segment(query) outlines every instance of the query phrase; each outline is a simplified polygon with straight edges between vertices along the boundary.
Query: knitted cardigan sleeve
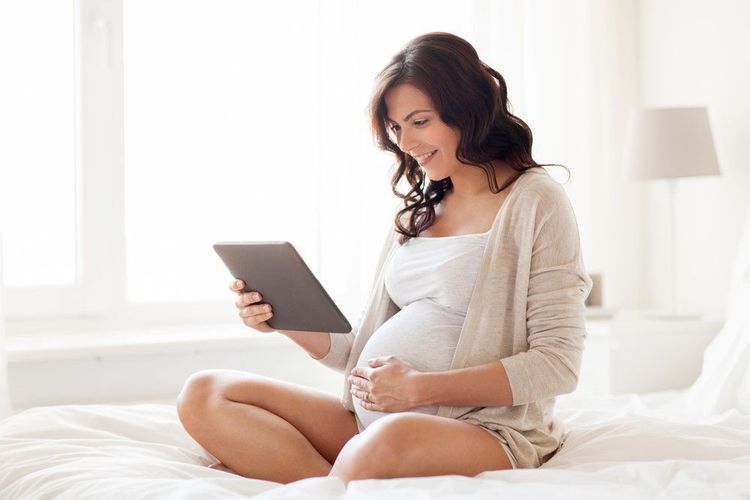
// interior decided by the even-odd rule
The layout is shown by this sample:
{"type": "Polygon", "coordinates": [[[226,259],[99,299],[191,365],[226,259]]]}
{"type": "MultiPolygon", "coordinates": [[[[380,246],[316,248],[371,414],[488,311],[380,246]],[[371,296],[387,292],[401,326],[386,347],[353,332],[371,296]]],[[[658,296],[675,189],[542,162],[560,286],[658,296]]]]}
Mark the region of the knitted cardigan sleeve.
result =
{"type": "Polygon", "coordinates": [[[526,319],[528,350],[505,358],[501,360],[509,379],[513,396],[513,406],[531,403],[574,391],[577,385],[586,333],[584,302],[591,289],[592,282],[585,269],[581,251],[578,227],[572,206],[562,186],[556,183],[550,183],[535,197],[534,210],[526,219],[533,227],[526,309],[526,319]]]}

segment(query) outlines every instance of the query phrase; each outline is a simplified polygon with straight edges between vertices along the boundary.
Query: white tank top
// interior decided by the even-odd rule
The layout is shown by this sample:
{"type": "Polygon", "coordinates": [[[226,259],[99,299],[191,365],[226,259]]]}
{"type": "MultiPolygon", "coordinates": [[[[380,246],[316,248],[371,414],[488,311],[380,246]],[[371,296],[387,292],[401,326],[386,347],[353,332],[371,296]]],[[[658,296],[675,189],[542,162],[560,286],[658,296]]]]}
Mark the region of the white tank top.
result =
{"type": "MultiPolygon", "coordinates": [[[[485,233],[431,238],[413,238],[394,249],[385,268],[384,283],[388,294],[400,310],[376,330],[368,340],[357,362],[357,367],[366,367],[369,359],[382,356],[394,355],[419,371],[427,372],[449,370],[476,280],[479,264],[490,232],[485,233]]],[[[355,414],[362,430],[387,413],[370,411],[363,408],[355,399],[355,414]]],[[[410,411],[436,415],[438,407],[433,405],[414,408],[410,411]]]]}

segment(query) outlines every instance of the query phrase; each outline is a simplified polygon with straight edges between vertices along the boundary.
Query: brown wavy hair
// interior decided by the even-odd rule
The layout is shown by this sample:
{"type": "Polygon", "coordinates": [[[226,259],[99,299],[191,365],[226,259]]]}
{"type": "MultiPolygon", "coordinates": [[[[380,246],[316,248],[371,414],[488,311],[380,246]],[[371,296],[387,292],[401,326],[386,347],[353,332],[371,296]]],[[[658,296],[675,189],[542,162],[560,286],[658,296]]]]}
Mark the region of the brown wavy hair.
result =
{"type": "Polygon", "coordinates": [[[510,112],[505,80],[499,73],[481,61],[474,47],[464,39],[450,33],[434,32],[419,36],[407,43],[378,74],[369,105],[370,121],[376,143],[380,149],[392,152],[397,160],[391,180],[392,193],[404,200],[404,208],[397,213],[395,219],[396,231],[401,234],[399,241],[403,243],[431,226],[435,220],[435,207],[453,187],[450,177],[426,184],[426,177],[415,159],[400,149],[389,134],[385,95],[391,89],[401,84],[412,84],[430,97],[442,121],[461,132],[455,158],[461,163],[484,169],[491,192],[499,194],[530,168],[556,164],[538,164],[531,156],[533,137],[530,129],[524,121],[510,112]],[[498,187],[492,160],[502,160],[518,172],[498,187]],[[402,176],[406,178],[411,189],[404,195],[396,187],[402,176]],[[403,225],[401,221],[403,215],[407,215],[407,225],[403,225]]]}

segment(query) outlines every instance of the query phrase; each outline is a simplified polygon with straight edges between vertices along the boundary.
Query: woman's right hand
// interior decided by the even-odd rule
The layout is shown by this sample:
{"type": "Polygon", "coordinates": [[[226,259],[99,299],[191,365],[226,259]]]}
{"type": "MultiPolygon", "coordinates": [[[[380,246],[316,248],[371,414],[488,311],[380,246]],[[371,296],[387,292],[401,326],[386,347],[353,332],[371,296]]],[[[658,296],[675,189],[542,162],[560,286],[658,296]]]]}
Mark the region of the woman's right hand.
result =
{"type": "Polygon", "coordinates": [[[239,311],[239,316],[245,325],[263,333],[269,333],[277,331],[268,325],[267,321],[272,315],[272,310],[270,304],[258,304],[262,299],[260,293],[255,291],[243,292],[244,284],[243,280],[235,280],[229,286],[232,291],[238,294],[235,304],[239,311]]]}

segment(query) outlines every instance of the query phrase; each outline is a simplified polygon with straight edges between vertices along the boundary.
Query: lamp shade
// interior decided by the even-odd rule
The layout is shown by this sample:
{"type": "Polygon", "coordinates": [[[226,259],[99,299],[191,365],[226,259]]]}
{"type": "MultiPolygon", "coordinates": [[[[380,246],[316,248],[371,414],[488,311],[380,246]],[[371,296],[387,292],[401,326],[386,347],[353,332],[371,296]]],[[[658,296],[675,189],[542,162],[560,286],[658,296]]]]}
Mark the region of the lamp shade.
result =
{"type": "Polygon", "coordinates": [[[720,173],[706,107],[691,107],[686,108],[636,109],[631,112],[624,153],[624,167],[627,178],[635,180],[716,175],[720,173]]]}

